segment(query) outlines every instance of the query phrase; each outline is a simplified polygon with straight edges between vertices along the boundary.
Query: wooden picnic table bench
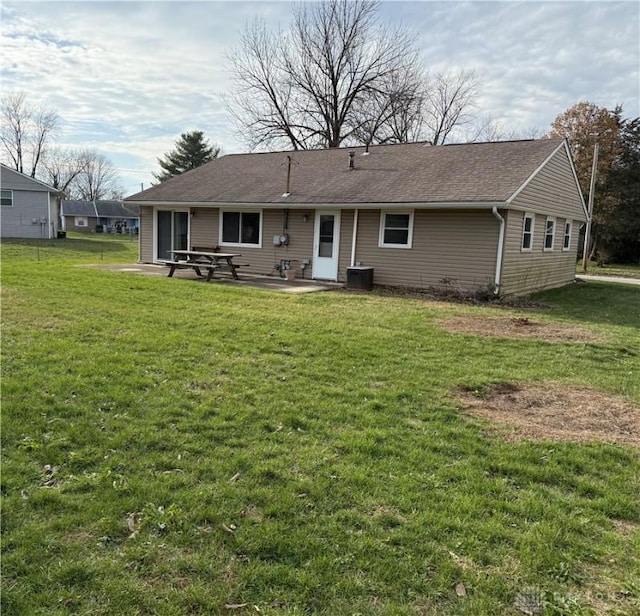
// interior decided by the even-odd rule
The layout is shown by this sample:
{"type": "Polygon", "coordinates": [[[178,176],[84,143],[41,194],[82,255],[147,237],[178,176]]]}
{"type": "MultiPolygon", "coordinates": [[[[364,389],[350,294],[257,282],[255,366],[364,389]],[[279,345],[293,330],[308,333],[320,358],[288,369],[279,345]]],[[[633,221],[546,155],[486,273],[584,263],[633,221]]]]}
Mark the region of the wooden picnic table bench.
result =
{"type": "Polygon", "coordinates": [[[224,269],[229,270],[234,279],[238,280],[237,268],[244,266],[239,264],[234,263],[233,259],[242,255],[233,253],[212,252],[197,250],[176,250],[172,252],[175,260],[166,264],[171,268],[167,277],[172,277],[176,269],[181,269],[190,268],[195,270],[196,274],[200,277],[206,277],[202,274],[202,270],[207,270],[206,280],[210,282],[215,271],[219,269],[224,269]]]}

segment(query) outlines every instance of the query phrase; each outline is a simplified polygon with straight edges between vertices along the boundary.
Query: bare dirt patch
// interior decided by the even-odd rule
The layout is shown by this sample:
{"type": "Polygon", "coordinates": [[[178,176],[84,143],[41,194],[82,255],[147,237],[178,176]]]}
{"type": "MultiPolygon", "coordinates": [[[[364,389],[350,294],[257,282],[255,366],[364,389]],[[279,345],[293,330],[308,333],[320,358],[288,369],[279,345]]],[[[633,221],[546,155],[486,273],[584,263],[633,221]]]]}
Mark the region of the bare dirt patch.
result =
{"type": "Polygon", "coordinates": [[[640,527],[638,523],[632,521],[626,520],[610,520],[615,530],[620,534],[626,537],[632,536],[640,527]]]}
{"type": "Polygon", "coordinates": [[[470,333],[476,335],[494,337],[537,339],[557,342],[596,342],[602,340],[597,335],[585,328],[578,326],[536,321],[523,317],[493,317],[471,316],[458,316],[445,319],[439,322],[442,327],[451,333],[470,333]]]}
{"type": "Polygon", "coordinates": [[[626,445],[640,446],[640,407],[628,401],[588,388],[574,388],[555,383],[527,384],[500,383],[476,389],[470,388],[459,390],[458,395],[464,412],[473,416],[492,420],[509,428],[505,435],[508,440],[520,440],[527,439],[584,442],[598,441],[626,445]]]}

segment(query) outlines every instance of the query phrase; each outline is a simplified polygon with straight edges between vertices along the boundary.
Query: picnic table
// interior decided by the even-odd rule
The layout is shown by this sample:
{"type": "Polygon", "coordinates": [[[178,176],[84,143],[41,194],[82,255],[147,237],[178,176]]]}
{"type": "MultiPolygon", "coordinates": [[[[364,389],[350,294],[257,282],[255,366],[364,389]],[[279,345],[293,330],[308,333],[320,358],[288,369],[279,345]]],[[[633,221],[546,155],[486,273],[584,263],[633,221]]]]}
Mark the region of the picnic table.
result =
{"type": "Polygon", "coordinates": [[[170,266],[168,277],[172,277],[176,269],[190,268],[195,270],[196,274],[200,277],[205,277],[201,270],[206,270],[206,280],[210,281],[215,271],[219,269],[224,269],[229,270],[234,279],[238,280],[237,268],[241,266],[233,262],[233,259],[241,256],[240,254],[216,252],[211,252],[196,250],[176,250],[172,251],[175,260],[166,264],[170,266]]]}

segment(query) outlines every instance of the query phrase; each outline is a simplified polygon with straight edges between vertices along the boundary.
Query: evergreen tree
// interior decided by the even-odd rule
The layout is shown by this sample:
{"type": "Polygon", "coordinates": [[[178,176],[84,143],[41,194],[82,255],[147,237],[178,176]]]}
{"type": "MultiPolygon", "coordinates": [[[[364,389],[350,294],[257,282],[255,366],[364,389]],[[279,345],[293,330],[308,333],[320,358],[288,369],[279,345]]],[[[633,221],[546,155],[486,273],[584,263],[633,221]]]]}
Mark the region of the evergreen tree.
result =
{"type": "Polygon", "coordinates": [[[154,175],[161,183],[192,169],[194,169],[214,159],[219,155],[220,149],[216,144],[210,145],[207,139],[205,139],[202,131],[193,131],[188,133],[183,133],[180,138],[176,141],[174,150],[168,153],[162,158],[158,158],[158,162],[162,170],[160,173],[154,175]]]}
{"type": "Polygon", "coordinates": [[[602,236],[602,242],[606,252],[606,256],[615,262],[624,263],[640,263],[640,118],[623,120],[620,133],[621,152],[614,162],[606,180],[605,190],[611,197],[612,207],[605,212],[605,225],[602,236]]]}

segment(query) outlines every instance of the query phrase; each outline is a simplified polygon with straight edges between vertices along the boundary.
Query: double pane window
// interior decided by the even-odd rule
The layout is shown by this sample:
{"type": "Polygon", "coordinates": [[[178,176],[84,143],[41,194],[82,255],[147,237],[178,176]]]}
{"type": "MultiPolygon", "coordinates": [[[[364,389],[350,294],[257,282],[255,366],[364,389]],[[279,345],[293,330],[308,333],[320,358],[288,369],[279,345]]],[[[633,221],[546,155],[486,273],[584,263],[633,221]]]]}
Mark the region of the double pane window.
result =
{"type": "Polygon", "coordinates": [[[528,251],[532,249],[533,241],[534,224],[535,216],[528,213],[524,215],[523,225],[522,242],[522,247],[521,245],[523,251],[528,251]]]}
{"type": "Polygon", "coordinates": [[[413,212],[386,212],[382,211],[381,216],[379,247],[411,248],[412,242],[413,212]]]}
{"type": "Polygon", "coordinates": [[[0,204],[3,206],[13,206],[13,190],[2,190],[0,193],[0,204]]]}
{"type": "Polygon", "coordinates": [[[261,242],[261,212],[223,211],[221,215],[221,243],[229,245],[243,245],[260,246],[261,242]]]}
{"type": "Polygon", "coordinates": [[[572,225],[571,221],[566,221],[565,226],[563,242],[563,250],[568,251],[566,250],[570,250],[572,225]]]}
{"type": "Polygon", "coordinates": [[[547,218],[546,221],[545,233],[544,242],[544,250],[553,250],[554,243],[555,227],[555,218],[547,218]]]}

